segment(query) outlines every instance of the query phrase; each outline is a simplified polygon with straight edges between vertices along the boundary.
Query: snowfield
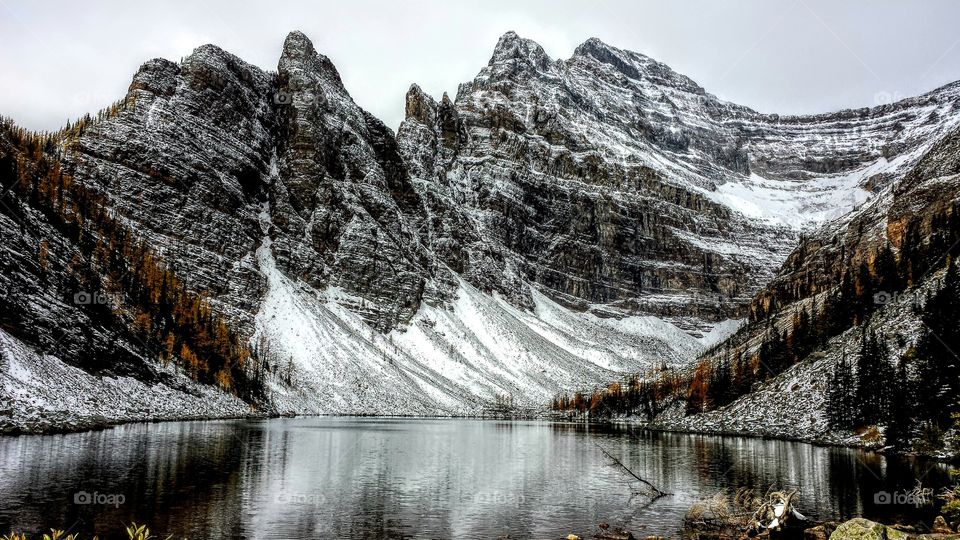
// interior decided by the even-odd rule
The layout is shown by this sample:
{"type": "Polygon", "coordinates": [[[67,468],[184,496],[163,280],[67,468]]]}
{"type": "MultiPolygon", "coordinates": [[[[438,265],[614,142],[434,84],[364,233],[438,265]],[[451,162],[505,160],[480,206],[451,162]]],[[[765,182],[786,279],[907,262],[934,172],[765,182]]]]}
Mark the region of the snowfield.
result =
{"type": "Polygon", "coordinates": [[[338,303],[345,293],[335,287],[320,292],[290,279],[275,267],[268,237],[257,252],[261,270],[268,276],[269,290],[257,315],[254,341],[279,360],[269,382],[270,396],[280,412],[302,414],[360,414],[457,415],[478,414],[498,399],[509,399],[517,407],[543,408],[556,394],[601,386],[625,374],[638,372],[662,362],[678,366],[690,362],[704,348],[736,330],[740,322],[730,321],[714,325],[705,336],[697,338],[656,317],[604,318],[567,309],[531,288],[536,308],[528,312],[495,295],[486,295],[461,279],[454,302],[441,306],[423,305],[410,324],[383,335],[338,303]]]}

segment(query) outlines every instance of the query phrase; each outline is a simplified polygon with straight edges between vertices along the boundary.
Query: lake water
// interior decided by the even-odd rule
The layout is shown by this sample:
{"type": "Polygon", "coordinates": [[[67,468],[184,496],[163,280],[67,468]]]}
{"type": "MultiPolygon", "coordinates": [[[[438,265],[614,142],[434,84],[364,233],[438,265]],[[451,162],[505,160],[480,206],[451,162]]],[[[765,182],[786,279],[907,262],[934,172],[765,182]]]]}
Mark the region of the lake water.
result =
{"type": "Polygon", "coordinates": [[[562,538],[571,532],[590,538],[600,522],[629,529],[641,537],[650,533],[676,537],[684,512],[698,500],[727,486],[801,488],[799,508],[812,517],[837,519],[861,514],[876,518],[931,518],[933,510],[901,504],[876,504],[877,493],[909,490],[920,478],[923,485],[938,488],[947,483],[947,467],[934,463],[893,459],[854,450],[746,438],[640,433],[628,428],[544,422],[458,419],[299,418],[285,419],[132,424],[97,432],[44,436],[0,437],[0,534],[14,530],[34,533],[53,527],[114,537],[129,522],[147,523],[159,537],[285,539],[316,538],[562,538]],[[598,443],[663,490],[674,494],[654,501],[634,496],[622,472],[611,466],[594,443],[598,443]]]}

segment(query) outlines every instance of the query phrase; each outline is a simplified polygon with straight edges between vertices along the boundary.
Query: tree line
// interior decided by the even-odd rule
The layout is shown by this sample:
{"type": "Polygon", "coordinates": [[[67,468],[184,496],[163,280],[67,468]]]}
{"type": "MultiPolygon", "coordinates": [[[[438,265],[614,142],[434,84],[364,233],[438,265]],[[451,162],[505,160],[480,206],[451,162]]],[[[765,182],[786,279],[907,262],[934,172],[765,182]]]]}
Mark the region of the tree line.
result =
{"type": "Polygon", "coordinates": [[[676,369],[664,365],[647,373],[634,375],[625,380],[612,383],[603,388],[594,389],[590,391],[580,391],[569,394],[557,394],[551,404],[551,410],[562,413],[574,414],[586,418],[608,418],[616,416],[640,413],[649,418],[656,416],[670,403],[670,398],[676,394],[683,384],[682,378],[676,369]]]}
{"type": "Polygon", "coordinates": [[[885,425],[887,444],[903,448],[911,446],[914,441],[932,448],[942,446],[943,433],[952,425],[960,411],[960,358],[956,355],[960,348],[960,277],[955,260],[948,256],[942,286],[913,308],[922,322],[920,338],[899,357],[894,357],[886,343],[874,332],[864,330],[859,352],[856,356],[856,365],[844,354],[834,369],[830,382],[828,397],[828,415],[831,427],[847,429],[868,425],[885,425]]]}

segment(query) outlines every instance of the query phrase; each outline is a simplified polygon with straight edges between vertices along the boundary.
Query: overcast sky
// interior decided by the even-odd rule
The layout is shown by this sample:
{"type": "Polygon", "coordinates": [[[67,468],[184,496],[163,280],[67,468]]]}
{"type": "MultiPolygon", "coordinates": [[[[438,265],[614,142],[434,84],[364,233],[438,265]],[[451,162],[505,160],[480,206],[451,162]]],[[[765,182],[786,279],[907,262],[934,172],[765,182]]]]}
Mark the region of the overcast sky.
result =
{"type": "Polygon", "coordinates": [[[689,76],[718,96],[765,112],[808,113],[871,105],[918,94],[960,78],[960,3],[949,0],[916,2],[798,0],[629,2],[488,0],[473,2],[434,1],[264,2],[187,2],[75,1],[0,0],[0,112],[33,129],[56,129],[68,119],[97,110],[123,96],[134,72],[143,61],[160,56],[176,61],[203,43],[213,43],[264,69],[275,70],[285,33],[296,28],[308,34],[318,50],[333,59],[354,99],[395,129],[403,118],[404,94],[413,81],[437,97],[445,91],[454,96],[458,83],[471,79],[488,60],[498,37],[510,29],[541,44],[550,56],[568,58],[576,46],[590,37],[652,56],[689,76]]]}

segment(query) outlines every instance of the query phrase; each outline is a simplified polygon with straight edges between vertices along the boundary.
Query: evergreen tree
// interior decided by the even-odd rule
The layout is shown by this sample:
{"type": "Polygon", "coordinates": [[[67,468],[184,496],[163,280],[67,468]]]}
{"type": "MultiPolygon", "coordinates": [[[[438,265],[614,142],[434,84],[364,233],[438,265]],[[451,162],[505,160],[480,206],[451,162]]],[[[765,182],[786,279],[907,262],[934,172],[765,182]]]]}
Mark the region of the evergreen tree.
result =
{"type": "Polygon", "coordinates": [[[903,280],[897,267],[897,262],[889,245],[889,243],[879,250],[873,264],[873,271],[877,290],[890,294],[903,288],[903,280]]]}
{"type": "Polygon", "coordinates": [[[746,357],[743,353],[738,353],[734,362],[733,369],[732,394],[735,398],[749,393],[754,378],[754,374],[750,368],[749,363],[746,357]]]}
{"type": "Polygon", "coordinates": [[[901,449],[908,449],[913,425],[914,399],[912,388],[912,381],[909,380],[906,369],[907,358],[901,358],[897,366],[891,391],[891,400],[888,418],[889,418],[886,434],[886,443],[901,449]]]}
{"type": "Polygon", "coordinates": [[[840,291],[827,293],[822,306],[817,317],[813,317],[814,332],[817,337],[818,345],[823,346],[833,336],[841,331],[846,323],[843,313],[843,307],[840,296],[840,291]]]}
{"type": "Polygon", "coordinates": [[[725,354],[715,366],[708,389],[708,396],[711,406],[715,408],[724,406],[732,401],[734,397],[732,390],[732,375],[730,365],[725,354]]]}
{"type": "Polygon", "coordinates": [[[960,348],[960,325],[956,324],[960,316],[960,278],[952,258],[948,257],[946,274],[942,288],[930,297],[923,309],[924,332],[917,343],[919,411],[924,418],[932,420],[942,427],[949,427],[952,413],[957,411],[957,397],[960,393],[960,359],[956,356],[960,348]]]}
{"type": "MultiPolygon", "coordinates": [[[[810,316],[804,307],[799,313],[794,315],[792,332],[790,336],[789,346],[792,363],[800,362],[815,346],[815,340],[812,336],[810,316]]],[[[782,367],[785,369],[790,366],[786,365],[782,367]]]]}
{"type": "Polygon", "coordinates": [[[885,342],[879,338],[873,330],[868,332],[865,327],[863,334],[857,372],[857,382],[855,395],[859,421],[864,424],[876,424],[886,422],[888,418],[891,388],[893,381],[893,375],[889,359],[889,351],[885,342]]]}
{"type": "Polygon", "coordinates": [[[850,429],[854,427],[856,414],[854,397],[855,385],[851,366],[844,352],[834,369],[829,385],[827,409],[830,426],[836,429],[850,429]]]}

